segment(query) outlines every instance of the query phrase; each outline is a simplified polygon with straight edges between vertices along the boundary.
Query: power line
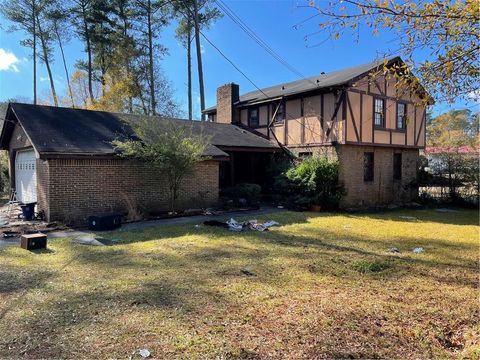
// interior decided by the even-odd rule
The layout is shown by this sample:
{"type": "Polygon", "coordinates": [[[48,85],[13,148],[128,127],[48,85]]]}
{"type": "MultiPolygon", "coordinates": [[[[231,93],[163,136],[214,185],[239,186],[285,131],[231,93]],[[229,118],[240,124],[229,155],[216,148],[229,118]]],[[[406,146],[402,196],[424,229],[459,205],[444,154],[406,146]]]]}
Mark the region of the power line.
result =
{"type": "MultiPolygon", "coordinates": [[[[239,16],[235,14],[231,8],[221,0],[215,0],[219,8],[252,39],[276,60],[287,69],[301,78],[306,80],[306,77],[298,70],[290,64],[280,55],[273,49],[262,39],[258,36],[256,32],[249,27],[239,16]]],[[[315,83],[309,80],[311,82],[316,85],[315,83]]]]}
{"type": "MultiPolygon", "coordinates": [[[[266,99],[270,98],[253,80],[249,77],[231,60],[203,33],[200,29],[200,33],[205,40],[226,60],[246,79],[260,92],[264,95],[266,99]]],[[[287,112],[285,106],[285,115],[287,115],[291,117],[292,118],[288,120],[293,120],[302,125],[302,123],[295,117],[287,112]]],[[[313,134],[317,135],[321,138],[323,138],[323,135],[314,131],[310,128],[308,128],[313,134]]]]}

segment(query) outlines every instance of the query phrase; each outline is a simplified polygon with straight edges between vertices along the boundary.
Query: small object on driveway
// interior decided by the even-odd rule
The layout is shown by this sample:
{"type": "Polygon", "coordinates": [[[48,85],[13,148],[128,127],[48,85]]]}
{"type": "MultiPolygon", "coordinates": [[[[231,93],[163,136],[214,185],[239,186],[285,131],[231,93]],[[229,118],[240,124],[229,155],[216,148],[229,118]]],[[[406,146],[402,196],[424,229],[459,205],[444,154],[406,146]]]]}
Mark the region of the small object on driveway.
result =
{"type": "Polygon", "coordinates": [[[425,249],[422,247],[417,247],[413,249],[413,252],[418,254],[421,253],[425,252],[425,249]]]}
{"type": "Polygon", "coordinates": [[[21,236],[21,246],[23,249],[30,250],[46,249],[47,245],[47,235],[46,235],[42,233],[37,233],[35,234],[26,234],[21,236]]]}
{"type": "Polygon", "coordinates": [[[3,232],[3,237],[6,238],[16,237],[20,236],[20,233],[18,232],[12,231],[8,231],[8,230],[3,232]]]}

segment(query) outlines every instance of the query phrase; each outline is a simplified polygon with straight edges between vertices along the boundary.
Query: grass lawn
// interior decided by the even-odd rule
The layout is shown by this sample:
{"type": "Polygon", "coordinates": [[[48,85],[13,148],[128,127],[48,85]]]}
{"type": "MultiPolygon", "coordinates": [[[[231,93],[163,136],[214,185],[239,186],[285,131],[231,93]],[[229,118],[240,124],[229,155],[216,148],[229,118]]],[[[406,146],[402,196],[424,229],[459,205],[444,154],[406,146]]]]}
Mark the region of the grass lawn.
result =
{"type": "Polygon", "coordinates": [[[479,240],[478,211],[442,213],[431,210],[401,211],[379,214],[328,214],[283,212],[261,218],[278,220],[283,225],[262,233],[256,232],[234,233],[223,229],[187,224],[154,228],[138,231],[118,231],[101,235],[107,238],[120,240],[117,245],[98,247],[71,244],[71,239],[51,240],[48,253],[33,253],[11,246],[0,251],[0,358],[127,358],[136,350],[148,348],[154,358],[285,359],[316,358],[480,358],[479,263],[479,240]],[[425,253],[413,254],[412,248],[423,246],[425,253]],[[401,249],[399,254],[388,253],[390,247],[401,249]],[[241,269],[246,269],[257,276],[246,276],[241,269]],[[417,220],[404,219],[399,216],[415,216],[417,220]]]}

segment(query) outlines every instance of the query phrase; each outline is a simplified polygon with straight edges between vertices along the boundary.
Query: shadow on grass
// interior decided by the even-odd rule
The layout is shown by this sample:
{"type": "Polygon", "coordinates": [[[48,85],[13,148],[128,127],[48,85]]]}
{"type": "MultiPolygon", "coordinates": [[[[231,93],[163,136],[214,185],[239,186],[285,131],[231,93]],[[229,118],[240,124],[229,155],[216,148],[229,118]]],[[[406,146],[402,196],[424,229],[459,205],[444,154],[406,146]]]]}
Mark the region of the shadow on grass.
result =
{"type": "MultiPolygon", "coordinates": [[[[241,296],[254,296],[271,288],[281,293],[284,283],[298,281],[291,276],[322,276],[345,280],[368,279],[379,284],[386,280],[400,280],[404,276],[416,276],[448,285],[477,288],[476,264],[464,260],[455,262],[457,251],[466,252],[476,251],[472,245],[462,243],[436,261],[422,255],[397,256],[386,252],[387,241],[375,241],[345,233],[341,234],[324,228],[315,229],[298,236],[279,228],[266,232],[251,231],[239,233],[192,224],[182,224],[135,231],[120,231],[101,234],[106,238],[119,240],[118,246],[92,247],[78,245],[66,246],[58,251],[72,252],[68,255],[82,273],[82,281],[73,276],[80,290],[70,292],[62,288],[61,281],[73,281],[70,277],[64,278],[59,275],[57,293],[50,295],[50,301],[42,301],[24,321],[30,330],[16,334],[14,340],[8,340],[32,358],[58,357],[66,352],[64,346],[68,341],[69,357],[80,357],[84,351],[83,338],[114,319],[118,324],[130,316],[134,320],[136,311],[168,310],[179,324],[194,324],[209,316],[205,308],[213,307],[217,314],[246,305],[241,296]],[[364,260],[390,265],[372,274],[364,274],[355,267],[364,260]],[[122,245],[159,239],[159,244],[143,247],[127,247],[122,245]],[[242,268],[250,265],[257,276],[247,277],[240,272],[242,268]],[[72,343],[63,334],[72,334],[72,343]],[[192,234],[192,239],[179,239],[192,234]],[[228,285],[231,292],[221,290],[228,285]],[[457,267],[462,271],[451,271],[457,267]],[[91,275],[91,284],[87,281],[91,275]]],[[[10,289],[31,289],[41,286],[53,273],[40,274],[30,269],[10,285],[10,289]],[[38,276],[31,284],[23,284],[22,279],[38,276]]],[[[268,216],[284,225],[307,223],[310,218],[334,216],[335,214],[291,213],[268,216]]],[[[339,347],[345,343],[338,340],[338,353],[329,353],[334,357],[388,357],[376,353],[374,348],[364,350],[352,349],[349,353],[339,347]]],[[[4,287],[2,281],[8,281],[9,275],[23,272],[20,268],[9,268],[0,273],[0,290],[4,287]]],[[[447,247],[444,240],[421,239],[434,249],[447,247]]],[[[361,328],[369,328],[371,321],[359,312],[356,320],[361,328]]],[[[132,338],[143,336],[144,326],[132,324],[134,332],[127,334],[132,338]]],[[[345,314],[339,307],[337,325],[352,320],[351,314],[345,314]]],[[[388,240],[392,243],[406,241],[401,236],[388,240]]],[[[356,337],[360,330],[346,332],[356,337]]],[[[126,354],[111,353],[111,357],[119,357],[126,354]]],[[[131,331],[126,328],[118,331],[131,331]]]]}

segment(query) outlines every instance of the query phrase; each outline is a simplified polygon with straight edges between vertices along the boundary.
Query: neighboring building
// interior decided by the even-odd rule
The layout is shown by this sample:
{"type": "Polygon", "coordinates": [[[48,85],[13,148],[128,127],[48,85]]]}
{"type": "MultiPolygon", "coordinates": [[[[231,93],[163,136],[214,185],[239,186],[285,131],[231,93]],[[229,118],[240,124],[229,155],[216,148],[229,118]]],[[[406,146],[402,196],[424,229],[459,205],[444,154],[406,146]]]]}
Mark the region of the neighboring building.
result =
{"type": "MultiPolygon", "coordinates": [[[[210,122],[236,124],[278,143],[300,157],[321,153],[338,158],[340,165],[340,179],[345,186],[346,194],[341,205],[345,207],[360,207],[381,205],[395,202],[399,203],[412,201],[417,195],[416,174],[419,150],[425,147],[426,108],[425,103],[430,101],[422,89],[414,92],[400,93],[394,78],[383,74],[384,60],[372,63],[275,86],[240,95],[238,84],[226,84],[217,89],[217,105],[204,111],[210,122]]],[[[399,57],[387,59],[387,65],[404,64],[399,57]]]]}
{"type": "MultiPolygon", "coordinates": [[[[8,107],[0,138],[0,148],[9,151],[11,184],[16,191],[18,200],[24,203],[37,202],[37,211],[44,211],[48,221],[60,220],[83,225],[86,217],[95,213],[111,211],[126,211],[129,206],[136,206],[145,211],[168,210],[166,185],[158,171],[146,164],[117,157],[110,142],[119,137],[131,137],[133,132],[128,123],[138,116],[67,108],[11,103],[8,107]]],[[[217,203],[218,197],[220,164],[225,163],[232,157],[245,160],[254,165],[266,162],[269,154],[281,150],[277,145],[235,125],[173,119],[162,119],[158,120],[173,122],[179,125],[191,127],[192,133],[203,133],[210,140],[205,153],[205,160],[198,164],[195,174],[187,179],[183,185],[178,204],[179,209],[207,206],[217,203]]],[[[237,172],[247,181],[257,181],[251,167],[237,172]]]]}

